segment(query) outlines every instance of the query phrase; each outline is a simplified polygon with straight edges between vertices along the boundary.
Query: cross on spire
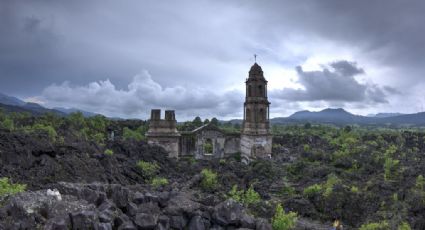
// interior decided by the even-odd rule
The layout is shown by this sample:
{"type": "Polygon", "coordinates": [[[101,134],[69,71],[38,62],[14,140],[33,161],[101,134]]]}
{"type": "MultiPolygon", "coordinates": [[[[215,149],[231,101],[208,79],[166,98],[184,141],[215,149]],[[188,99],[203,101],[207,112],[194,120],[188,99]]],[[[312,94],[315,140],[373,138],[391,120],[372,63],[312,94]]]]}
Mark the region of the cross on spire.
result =
{"type": "Polygon", "coordinates": [[[254,57],[256,63],[257,54],[254,54],[254,57]]]}

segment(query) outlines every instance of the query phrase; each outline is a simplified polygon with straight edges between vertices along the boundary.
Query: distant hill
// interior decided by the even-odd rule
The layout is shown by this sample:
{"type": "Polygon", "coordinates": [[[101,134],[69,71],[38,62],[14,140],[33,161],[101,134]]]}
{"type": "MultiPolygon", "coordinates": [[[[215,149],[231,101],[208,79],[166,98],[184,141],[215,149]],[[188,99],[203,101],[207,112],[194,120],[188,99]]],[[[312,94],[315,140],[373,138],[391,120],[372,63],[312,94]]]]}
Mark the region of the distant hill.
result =
{"type": "Polygon", "coordinates": [[[370,117],[383,118],[394,117],[404,115],[406,114],[398,113],[379,113],[377,114],[370,114],[366,117],[370,117]]]}
{"type": "Polygon", "coordinates": [[[390,125],[388,124],[397,125],[425,125],[425,113],[408,114],[388,113],[383,113],[377,114],[373,117],[369,116],[365,116],[355,115],[348,112],[341,108],[337,109],[330,109],[328,108],[318,112],[302,111],[297,112],[288,117],[280,117],[271,119],[271,124],[299,123],[311,122],[312,123],[326,123],[343,125],[346,124],[373,125],[390,125]]]}
{"type": "Polygon", "coordinates": [[[89,112],[87,111],[82,110],[73,108],[68,108],[54,107],[56,108],[52,108],[54,109],[62,112],[66,114],[70,114],[76,112],[80,112],[84,115],[82,116],[88,117],[92,117],[97,115],[99,114],[89,112]]]}
{"type": "Polygon", "coordinates": [[[26,112],[31,114],[37,116],[41,115],[45,113],[54,113],[60,116],[66,116],[71,113],[79,111],[86,117],[91,117],[97,115],[97,114],[73,108],[69,109],[65,108],[54,108],[52,109],[46,108],[39,104],[30,102],[25,102],[15,97],[9,96],[0,92],[0,108],[7,112],[26,112]]]}
{"type": "Polygon", "coordinates": [[[4,104],[0,104],[0,109],[4,110],[6,112],[17,112],[19,113],[24,112],[29,113],[35,116],[39,116],[44,114],[47,113],[54,113],[60,116],[66,116],[66,114],[56,110],[50,109],[45,108],[37,104],[33,103],[28,103],[23,106],[9,105],[4,104]]]}
{"type": "Polygon", "coordinates": [[[318,112],[304,111],[300,111],[295,113],[288,117],[279,118],[275,118],[271,119],[271,124],[292,123],[303,122],[322,123],[345,124],[363,123],[368,122],[368,118],[363,116],[355,115],[348,112],[341,108],[337,109],[332,109],[328,108],[318,112]]]}
{"type": "Polygon", "coordinates": [[[18,106],[22,106],[26,104],[27,103],[15,97],[13,97],[0,93],[0,104],[9,105],[18,106]]]}

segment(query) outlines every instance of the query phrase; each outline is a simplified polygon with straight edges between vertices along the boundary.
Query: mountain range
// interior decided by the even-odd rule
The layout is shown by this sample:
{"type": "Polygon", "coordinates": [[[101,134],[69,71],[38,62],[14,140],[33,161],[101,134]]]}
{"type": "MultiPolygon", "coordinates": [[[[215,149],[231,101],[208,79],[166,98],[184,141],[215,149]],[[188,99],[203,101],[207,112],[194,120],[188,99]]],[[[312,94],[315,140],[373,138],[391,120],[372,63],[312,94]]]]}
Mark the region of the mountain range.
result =
{"type": "Polygon", "coordinates": [[[273,118],[271,121],[272,124],[298,123],[302,122],[321,123],[326,123],[342,125],[348,124],[371,125],[413,125],[418,126],[425,125],[425,112],[416,113],[412,114],[390,113],[379,113],[375,115],[364,116],[352,114],[341,108],[333,109],[329,108],[321,111],[316,112],[306,111],[300,111],[295,113],[288,117],[273,118]]]}
{"type": "Polygon", "coordinates": [[[60,116],[66,116],[71,113],[79,111],[86,117],[95,116],[97,114],[89,112],[73,108],[61,108],[59,107],[51,109],[43,107],[39,104],[31,102],[26,102],[15,97],[10,96],[0,93],[0,108],[7,112],[26,112],[31,114],[37,116],[47,113],[52,113],[56,114],[60,116]]]}
{"type": "MultiPolygon", "coordinates": [[[[367,116],[356,115],[348,112],[341,108],[332,109],[328,108],[321,111],[315,112],[308,111],[306,110],[297,112],[288,117],[277,117],[270,120],[271,124],[282,124],[305,123],[324,123],[340,125],[354,124],[363,125],[404,125],[425,126],[425,112],[411,114],[393,113],[385,113],[371,114],[367,116]]],[[[36,103],[25,102],[17,98],[0,93],[0,108],[9,112],[27,112],[37,116],[49,112],[57,114],[61,116],[66,116],[71,113],[79,111],[83,113],[84,116],[89,117],[97,114],[74,108],[62,108],[58,107],[52,109],[46,108],[36,103]]],[[[233,124],[241,124],[243,120],[237,119],[221,122],[229,122],[233,124]]]]}

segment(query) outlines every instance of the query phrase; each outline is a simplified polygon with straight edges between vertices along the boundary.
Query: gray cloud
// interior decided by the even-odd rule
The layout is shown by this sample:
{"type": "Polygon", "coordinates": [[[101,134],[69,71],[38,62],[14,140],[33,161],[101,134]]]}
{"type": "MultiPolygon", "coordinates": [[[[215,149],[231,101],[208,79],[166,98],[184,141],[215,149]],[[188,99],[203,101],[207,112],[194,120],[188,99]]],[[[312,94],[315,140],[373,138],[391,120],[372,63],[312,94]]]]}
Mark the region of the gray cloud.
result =
{"type": "MultiPolygon", "coordinates": [[[[40,95],[45,87],[52,84],[59,86],[66,80],[80,87],[109,78],[116,91],[128,91],[128,83],[133,81],[131,76],[143,69],[147,69],[155,77],[154,81],[164,89],[178,90],[178,85],[188,91],[199,88],[209,88],[218,98],[225,98],[228,93],[227,89],[243,83],[254,53],[259,53],[259,60],[267,74],[267,66],[278,66],[289,69],[302,64],[312,56],[319,55],[315,49],[330,45],[337,55],[340,47],[348,48],[348,52],[368,70],[368,80],[389,86],[381,86],[371,83],[359,83],[354,77],[336,78],[336,75],[350,76],[363,73],[363,69],[350,69],[351,65],[347,62],[334,63],[327,67],[330,73],[302,71],[300,75],[320,75],[329,81],[330,86],[315,82],[322,92],[311,88],[308,94],[292,89],[278,95],[275,99],[284,98],[298,100],[335,100],[338,96],[340,101],[384,104],[400,111],[405,104],[400,98],[393,99],[389,96],[405,97],[419,94],[410,90],[421,84],[425,84],[424,75],[425,32],[422,25],[425,20],[425,1],[410,2],[394,0],[356,1],[325,0],[321,1],[302,1],[280,0],[261,1],[253,0],[220,1],[206,0],[199,1],[183,0],[176,4],[172,1],[134,0],[124,2],[109,0],[81,0],[67,1],[45,0],[1,0],[0,6],[0,91],[23,98],[40,95]],[[332,92],[327,89],[335,84],[348,92],[332,92]],[[391,69],[390,74],[375,75],[376,70],[391,69]],[[300,47],[308,51],[295,52],[300,47]],[[399,92],[411,93],[406,95],[399,92]]],[[[236,106],[233,110],[193,107],[201,114],[239,114],[240,108],[236,106]]],[[[52,104],[58,102],[51,96],[52,104]]],[[[62,107],[68,102],[64,98],[62,107]]],[[[283,107],[275,111],[285,111],[283,107]]],[[[91,105],[85,102],[80,104],[91,105]]]]}
{"type": "Polygon", "coordinates": [[[270,96],[291,101],[320,101],[343,102],[351,102],[380,103],[387,103],[387,93],[393,93],[395,92],[388,87],[382,88],[375,84],[361,83],[356,80],[354,76],[365,73],[363,69],[358,67],[356,63],[343,60],[341,61],[330,63],[328,67],[324,65],[324,69],[320,71],[304,71],[300,66],[296,68],[298,76],[298,81],[305,89],[295,89],[287,88],[280,90],[272,91],[270,96]]]}
{"type": "Polygon", "coordinates": [[[201,88],[192,88],[188,89],[182,86],[164,87],[154,81],[148,72],[145,70],[142,74],[136,75],[128,85],[126,89],[119,89],[109,80],[93,82],[83,86],[77,85],[71,85],[68,81],[58,85],[54,84],[44,89],[42,96],[35,98],[40,101],[45,101],[47,106],[52,107],[62,107],[66,105],[70,107],[79,108],[90,111],[99,112],[104,114],[114,116],[146,118],[151,108],[173,109],[177,111],[177,115],[184,118],[191,118],[200,112],[204,115],[209,116],[221,116],[226,117],[239,115],[241,110],[243,97],[242,93],[238,91],[228,91],[222,95],[216,94],[213,90],[201,88]]]}

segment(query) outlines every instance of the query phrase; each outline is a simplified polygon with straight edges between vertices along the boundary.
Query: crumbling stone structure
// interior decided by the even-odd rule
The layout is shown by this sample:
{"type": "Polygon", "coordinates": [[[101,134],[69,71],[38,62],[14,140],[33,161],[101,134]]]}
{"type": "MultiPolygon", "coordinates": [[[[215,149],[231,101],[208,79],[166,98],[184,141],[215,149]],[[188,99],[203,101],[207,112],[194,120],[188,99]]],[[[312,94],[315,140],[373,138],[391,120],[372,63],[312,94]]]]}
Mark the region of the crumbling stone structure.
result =
{"type": "Polygon", "coordinates": [[[261,67],[256,63],[250,68],[249,75],[246,81],[246,96],[244,106],[244,114],[241,134],[234,135],[226,134],[214,125],[207,124],[189,132],[178,132],[176,128],[176,121],[174,111],[169,110],[165,112],[165,120],[161,120],[161,111],[157,109],[152,110],[149,128],[147,133],[148,143],[158,145],[164,147],[169,153],[169,157],[192,156],[198,159],[213,158],[220,158],[240,152],[242,159],[248,163],[251,159],[269,157],[272,149],[272,136],[270,132],[269,119],[269,109],[270,103],[267,97],[267,82],[264,77],[261,67]]]}
{"type": "Polygon", "coordinates": [[[165,110],[165,119],[161,119],[161,109],[153,109],[151,112],[151,117],[149,125],[149,129],[146,135],[148,140],[148,144],[161,146],[169,153],[169,157],[173,157],[177,158],[179,155],[179,148],[180,134],[177,130],[177,122],[175,118],[175,112],[172,110],[165,110]]]}
{"type": "Polygon", "coordinates": [[[189,132],[182,132],[180,142],[181,155],[193,156],[197,159],[222,158],[229,155],[234,154],[239,152],[240,147],[240,139],[239,135],[226,134],[213,124],[209,123],[189,132]]]}
{"type": "Polygon", "coordinates": [[[249,76],[245,83],[246,83],[246,96],[244,106],[244,115],[241,136],[241,144],[240,148],[241,152],[241,156],[244,161],[249,161],[250,159],[270,157],[272,148],[272,136],[270,132],[269,117],[269,109],[270,103],[267,96],[267,82],[263,74],[262,68],[256,63],[254,63],[249,72],[249,76]]]}

